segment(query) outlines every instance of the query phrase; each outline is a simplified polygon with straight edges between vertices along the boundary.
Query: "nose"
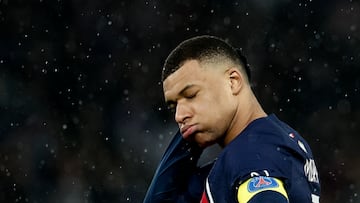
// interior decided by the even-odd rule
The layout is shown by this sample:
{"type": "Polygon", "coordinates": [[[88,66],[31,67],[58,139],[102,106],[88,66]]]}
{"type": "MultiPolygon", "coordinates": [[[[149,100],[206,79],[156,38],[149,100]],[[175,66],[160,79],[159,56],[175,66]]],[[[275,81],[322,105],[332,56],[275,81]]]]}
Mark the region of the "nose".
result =
{"type": "Polygon", "coordinates": [[[185,123],[186,120],[190,117],[190,113],[189,108],[185,105],[179,102],[178,103],[176,107],[175,117],[175,121],[179,124],[181,124],[185,123]]]}

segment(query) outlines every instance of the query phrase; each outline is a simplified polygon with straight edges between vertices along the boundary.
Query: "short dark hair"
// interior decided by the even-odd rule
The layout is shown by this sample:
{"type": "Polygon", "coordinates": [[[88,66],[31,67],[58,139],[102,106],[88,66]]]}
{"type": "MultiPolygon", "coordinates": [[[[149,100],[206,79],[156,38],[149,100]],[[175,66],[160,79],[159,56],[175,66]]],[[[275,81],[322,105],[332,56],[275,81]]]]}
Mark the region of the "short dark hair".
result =
{"type": "Polygon", "coordinates": [[[193,60],[191,59],[202,61],[210,58],[216,56],[222,56],[227,58],[237,65],[241,66],[245,70],[247,77],[249,81],[251,76],[249,64],[247,62],[246,57],[242,54],[241,49],[237,49],[232,46],[228,43],[221,39],[214,36],[204,35],[191,38],[180,43],[169,55],[165,61],[162,72],[162,82],[170,75],[180,68],[187,60],[193,60]]]}

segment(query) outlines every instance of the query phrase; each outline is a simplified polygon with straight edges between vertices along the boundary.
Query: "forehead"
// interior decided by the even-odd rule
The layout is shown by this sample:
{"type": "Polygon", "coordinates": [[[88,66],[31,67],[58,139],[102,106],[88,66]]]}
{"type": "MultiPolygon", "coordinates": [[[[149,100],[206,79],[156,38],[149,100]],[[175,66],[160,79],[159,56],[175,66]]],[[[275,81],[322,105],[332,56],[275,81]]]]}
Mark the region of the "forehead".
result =
{"type": "Polygon", "coordinates": [[[165,95],[185,86],[188,85],[195,83],[198,81],[204,80],[206,73],[206,68],[201,67],[201,64],[196,60],[189,60],[184,63],[180,68],[166,78],[163,83],[163,87],[165,95]]]}

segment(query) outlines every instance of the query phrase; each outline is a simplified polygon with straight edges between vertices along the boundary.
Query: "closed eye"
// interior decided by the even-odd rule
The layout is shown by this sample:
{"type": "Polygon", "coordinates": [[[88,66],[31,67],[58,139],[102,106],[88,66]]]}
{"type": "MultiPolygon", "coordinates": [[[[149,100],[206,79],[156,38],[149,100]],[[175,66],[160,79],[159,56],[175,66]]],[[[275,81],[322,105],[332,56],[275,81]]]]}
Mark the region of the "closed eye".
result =
{"type": "Polygon", "coordinates": [[[196,97],[198,92],[192,92],[194,93],[186,94],[183,96],[188,99],[192,99],[196,97]]]}

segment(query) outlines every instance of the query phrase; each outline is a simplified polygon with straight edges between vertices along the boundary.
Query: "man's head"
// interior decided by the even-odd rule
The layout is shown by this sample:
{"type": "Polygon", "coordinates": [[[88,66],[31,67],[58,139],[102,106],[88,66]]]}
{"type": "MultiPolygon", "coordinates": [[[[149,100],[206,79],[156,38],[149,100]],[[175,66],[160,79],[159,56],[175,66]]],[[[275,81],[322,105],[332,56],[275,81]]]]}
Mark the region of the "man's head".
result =
{"type": "Polygon", "coordinates": [[[183,63],[189,60],[196,60],[200,62],[208,62],[215,61],[219,59],[225,59],[230,61],[240,69],[246,76],[248,81],[249,81],[251,77],[250,72],[249,66],[246,59],[242,54],[240,50],[233,47],[229,44],[223,40],[217,37],[205,35],[188,39],[179,44],[169,55],[166,60],[163,67],[162,78],[162,82],[171,74],[181,67],[183,63]]]}
{"type": "Polygon", "coordinates": [[[219,143],[225,145],[236,135],[242,130],[245,124],[241,124],[240,119],[249,114],[247,108],[251,108],[252,93],[249,84],[244,62],[234,48],[219,38],[208,36],[200,36],[185,41],[173,50],[167,59],[164,66],[163,73],[163,84],[165,100],[168,104],[175,112],[175,119],[178,124],[184,138],[188,140],[197,142],[199,145],[205,147],[215,143],[219,143]]]}

